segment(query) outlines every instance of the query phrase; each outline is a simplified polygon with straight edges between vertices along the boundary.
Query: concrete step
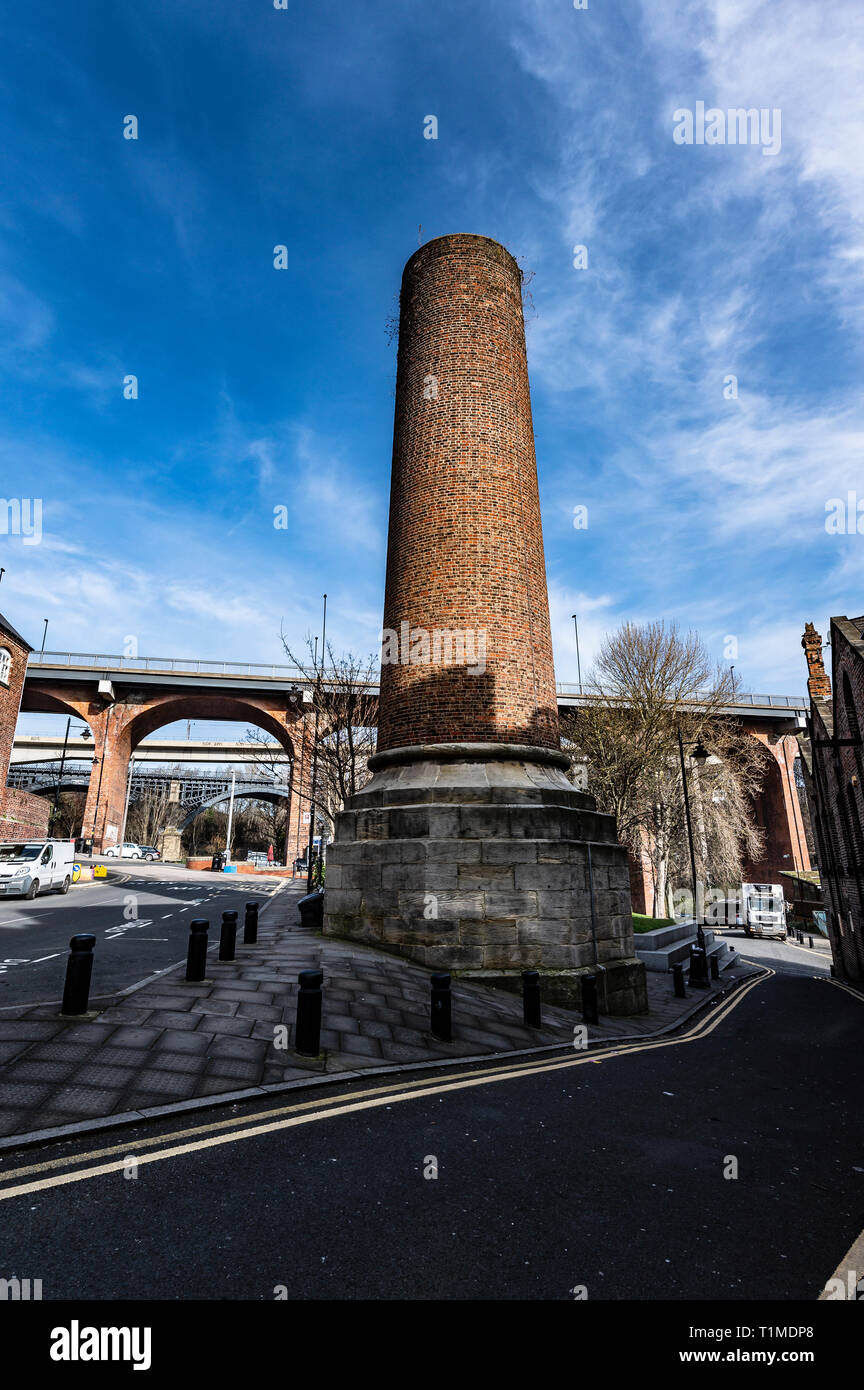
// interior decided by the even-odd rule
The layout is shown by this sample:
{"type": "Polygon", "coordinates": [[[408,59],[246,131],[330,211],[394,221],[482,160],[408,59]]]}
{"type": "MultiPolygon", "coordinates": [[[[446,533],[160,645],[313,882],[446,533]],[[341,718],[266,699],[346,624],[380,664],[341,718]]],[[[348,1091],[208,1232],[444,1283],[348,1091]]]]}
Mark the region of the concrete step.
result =
{"type": "MultiPolygon", "coordinates": [[[[696,924],[694,919],[649,933],[637,934],[635,941],[635,951],[638,958],[644,962],[647,970],[668,973],[677,962],[688,968],[691,947],[697,945],[696,924]]],[[[704,929],[707,956],[716,958],[721,971],[733,964],[737,956],[724,939],[716,937],[712,929],[704,929]]]]}

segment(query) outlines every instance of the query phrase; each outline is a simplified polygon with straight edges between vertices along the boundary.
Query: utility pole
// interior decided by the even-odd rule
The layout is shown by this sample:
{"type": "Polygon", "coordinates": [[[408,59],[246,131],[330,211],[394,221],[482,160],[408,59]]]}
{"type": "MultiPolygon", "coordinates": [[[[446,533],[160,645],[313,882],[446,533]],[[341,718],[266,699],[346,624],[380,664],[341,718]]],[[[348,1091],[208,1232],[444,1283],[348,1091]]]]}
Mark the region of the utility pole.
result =
{"type": "Polygon", "coordinates": [[[574,625],[576,642],[577,664],[577,668],[579,689],[580,697],[582,694],[581,663],[580,656],[578,631],[577,614],[572,614],[574,625]]]}
{"type": "Polygon", "coordinates": [[[230,799],[229,804],[229,814],[226,838],[226,863],[231,863],[231,843],[233,819],[236,775],[236,770],[232,769],[232,775],[230,799]]]}

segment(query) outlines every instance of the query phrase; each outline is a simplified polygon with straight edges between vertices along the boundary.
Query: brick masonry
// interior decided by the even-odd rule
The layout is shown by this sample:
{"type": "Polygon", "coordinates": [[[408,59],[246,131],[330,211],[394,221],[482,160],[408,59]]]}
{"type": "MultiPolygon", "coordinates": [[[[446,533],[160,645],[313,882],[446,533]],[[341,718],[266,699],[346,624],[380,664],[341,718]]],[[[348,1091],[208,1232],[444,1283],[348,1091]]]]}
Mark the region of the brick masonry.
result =
{"type": "Polygon", "coordinates": [[[22,838],[33,839],[46,837],[48,832],[48,824],[51,811],[51,802],[49,798],[10,788],[5,788],[0,807],[0,840],[18,839],[22,838]]]}
{"type": "Polygon", "coordinates": [[[552,652],[522,307],[522,276],[516,261],[500,244],[480,236],[455,235],[436,239],[421,247],[406,264],[402,281],[384,627],[487,633],[486,671],[472,676],[464,665],[383,664],[378,749],[443,741],[495,741],[559,747],[552,652]]]}
{"type": "Polygon", "coordinates": [[[831,619],[832,674],[830,680],[823,666],[820,635],[808,623],[802,641],[808,665],[811,710],[802,750],[806,785],[818,854],[835,969],[838,975],[861,987],[864,983],[864,768],[862,733],[864,726],[864,616],[854,618],[836,617],[831,619]]]}
{"type": "Polygon", "coordinates": [[[47,832],[50,804],[47,799],[25,792],[11,789],[6,786],[13,741],[21,703],[28,656],[32,648],[20,634],[0,614],[0,654],[8,653],[9,661],[0,655],[0,672],[4,673],[0,681],[0,839],[34,838],[44,836],[47,832]]]}

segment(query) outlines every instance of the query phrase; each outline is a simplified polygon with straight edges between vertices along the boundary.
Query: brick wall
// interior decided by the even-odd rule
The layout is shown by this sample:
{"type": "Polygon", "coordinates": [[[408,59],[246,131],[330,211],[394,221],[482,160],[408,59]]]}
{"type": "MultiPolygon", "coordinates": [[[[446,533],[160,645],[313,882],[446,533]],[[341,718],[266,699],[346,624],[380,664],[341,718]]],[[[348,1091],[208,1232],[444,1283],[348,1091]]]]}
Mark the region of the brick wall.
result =
{"type": "Polygon", "coordinates": [[[51,799],[27,792],[4,787],[4,794],[0,803],[0,840],[46,838],[51,807],[51,799]]]}
{"type": "Polygon", "coordinates": [[[812,698],[809,731],[809,766],[806,779],[812,819],[819,852],[819,866],[825,897],[836,973],[860,985],[864,984],[864,749],[861,742],[864,716],[864,616],[856,619],[836,618],[831,620],[832,698],[812,698]]]}
{"type": "Polygon", "coordinates": [[[42,800],[29,794],[11,791],[6,785],[16,726],[20,707],[28,656],[31,647],[0,617],[0,649],[10,652],[11,662],[5,680],[0,680],[0,839],[44,834],[50,807],[42,800]]]}
{"type": "Polygon", "coordinates": [[[400,634],[402,622],[411,630],[486,633],[485,671],[472,675],[465,664],[382,664],[378,749],[447,741],[504,742],[559,748],[553,664],[521,296],[521,273],[513,257],[500,244],[480,236],[454,235],[427,242],[407,262],[402,283],[384,628],[400,634]]]}

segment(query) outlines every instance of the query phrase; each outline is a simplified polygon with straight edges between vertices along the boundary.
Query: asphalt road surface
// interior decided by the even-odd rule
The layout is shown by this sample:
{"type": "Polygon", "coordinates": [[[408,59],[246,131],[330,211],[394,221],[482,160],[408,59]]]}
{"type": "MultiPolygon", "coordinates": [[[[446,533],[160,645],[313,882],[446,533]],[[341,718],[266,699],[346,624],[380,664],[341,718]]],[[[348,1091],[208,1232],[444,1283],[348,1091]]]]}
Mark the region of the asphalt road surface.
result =
{"type": "Polygon", "coordinates": [[[710,1300],[814,1300],[864,1225],[864,1003],[837,985],[799,969],[790,953],[790,968],[748,985],[689,1026],[687,1036],[627,1046],[600,1058],[570,1053],[538,1060],[346,1083],[152,1123],[148,1126],[4,1155],[0,1167],[0,1274],[43,1279],[43,1299],[273,1299],[710,1300]]]}
{"type": "Polygon", "coordinates": [[[113,878],[73,885],[67,895],[46,894],[29,901],[22,898],[0,898],[0,1007],[59,1000],[62,995],[69,941],[73,934],[89,932],[96,936],[91,996],[107,995],[130,986],[186,957],[190,920],[198,915],[211,919],[211,935],[217,932],[223,910],[238,909],[241,927],[245,900],[263,901],[277,889],[274,883],[214,874],[211,879],[191,879],[155,866],[144,870],[124,865],[122,883],[113,878]]]}

